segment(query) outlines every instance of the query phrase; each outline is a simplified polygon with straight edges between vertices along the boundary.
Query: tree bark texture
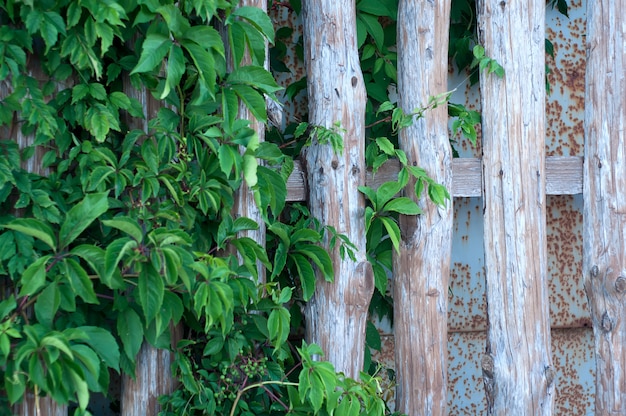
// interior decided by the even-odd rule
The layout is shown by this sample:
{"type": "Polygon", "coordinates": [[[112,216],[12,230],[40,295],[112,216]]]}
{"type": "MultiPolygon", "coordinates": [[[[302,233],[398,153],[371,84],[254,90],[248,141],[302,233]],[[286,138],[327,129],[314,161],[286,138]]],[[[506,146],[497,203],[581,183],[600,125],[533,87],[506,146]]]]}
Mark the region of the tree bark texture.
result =
{"type": "MultiPolygon", "coordinates": [[[[400,216],[401,241],[399,253],[394,256],[393,269],[394,277],[394,328],[396,368],[396,410],[411,415],[446,415],[447,393],[447,302],[450,266],[453,219],[452,200],[440,208],[423,196],[417,201],[413,180],[407,187],[407,194],[420,204],[424,214],[417,216],[400,216]]],[[[447,92],[448,47],[450,10],[450,0],[436,0],[429,2],[414,0],[400,0],[398,18],[398,105],[407,113],[426,106],[429,98],[447,92]]],[[[399,147],[406,152],[409,163],[424,168],[431,177],[452,191],[452,153],[449,141],[447,107],[443,105],[428,111],[411,126],[401,130],[399,134],[399,147]]]]}
{"type": "Polygon", "coordinates": [[[489,415],[548,415],[552,413],[554,372],[551,359],[546,247],[545,148],[545,57],[544,0],[478,0],[479,41],[484,45],[485,55],[496,60],[505,70],[503,78],[481,71],[482,106],[484,237],[487,309],[489,322],[486,354],[482,361],[483,378],[489,415]]]}
{"type": "MultiPolygon", "coordinates": [[[[137,357],[134,379],[124,373],[122,378],[121,411],[121,416],[132,416],[157,415],[161,409],[157,399],[162,395],[170,394],[175,390],[178,382],[172,375],[171,364],[174,357],[174,353],[166,349],[158,349],[144,341],[137,357]]],[[[180,326],[171,328],[173,348],[180,338],[179,333],[183,331],[180,326]]]]}
{"type": "Polygon", "coordinates": [[[366,169],[364,155],[364,124],[366,93],[360,66],[356,42],[356,25],[355,2],[351,0],[308,0],[303,2],[303,12],[306,72],[308,81],[309,123],[331,129],[336,121],[340,123],[344,146],[342,154],[335,153],[329,144],[320,144],[315,139],[304,155],[309,189],[310,213],[323,224],[335,227],[337,232],[345,234],[356,247],[356,262],[347,257],[342,259],[337,248],[329,252],[333,262],[335,277],[332,283],[325,282],[322,275],[318,274],[316,292],[306,308],[306,336],[308,341],[320,345],[325,353],[325,358],[347,376],[357,378],[363,366],[366,324],[369,304],[374,286],[371,265],[366,261],[365,248],[364,211],[365,202],[357,187],[365,184],[366,169]]]}
{"type": "Polygon", "coordinates": [[[587,8],[587,46],[585,116],[585,150],[584,173],[583,267],[586,291],[590,307],[595,341],[596,367],[595,415],[626,415],[626,172],[626,139],[624,129],[626,118],[626,21],[624,15],[626,0],[589,0],[587,8]]]}

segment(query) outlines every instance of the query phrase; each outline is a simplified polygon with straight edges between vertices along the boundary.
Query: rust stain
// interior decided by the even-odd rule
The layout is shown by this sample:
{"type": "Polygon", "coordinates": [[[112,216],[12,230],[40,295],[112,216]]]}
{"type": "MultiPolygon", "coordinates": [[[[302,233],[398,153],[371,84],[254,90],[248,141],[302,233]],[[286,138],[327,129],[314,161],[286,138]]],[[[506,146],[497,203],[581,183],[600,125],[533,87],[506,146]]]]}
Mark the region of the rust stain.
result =
{"type": "Polygon", "coordinates": [[[547,56],[546,61],[550,71],[547,78],[551,88],[551,94],[547,96],[546,109],[546,151],[548,156],[582,156],[584,125],[585,42],[584,35],[586,28],[585,10],[580,1],[568,2],[569,8],[569,19],[554,10],[546,9],[546,36],[552,43],[554,47],[554,58],[547,56]]]}

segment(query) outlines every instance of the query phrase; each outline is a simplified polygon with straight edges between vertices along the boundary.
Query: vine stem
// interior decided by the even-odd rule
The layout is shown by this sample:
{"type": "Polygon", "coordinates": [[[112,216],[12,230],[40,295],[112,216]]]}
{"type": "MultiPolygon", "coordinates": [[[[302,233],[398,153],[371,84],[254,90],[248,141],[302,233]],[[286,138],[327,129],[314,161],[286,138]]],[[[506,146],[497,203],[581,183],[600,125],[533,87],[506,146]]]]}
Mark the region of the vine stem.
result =
{"type": "Polygon", "coordinates": [[[235,411],[237,404],[244,392],[253,388],[261,387],[267,385],[273,385],[271,384],[286,386],[298,386],[299,384],[294,382],[278,381],[273,381],[265,381],[252,384],[238,391],[237,395],[234,401],[231,409],[230,416],[234,416],[235,411]]]}

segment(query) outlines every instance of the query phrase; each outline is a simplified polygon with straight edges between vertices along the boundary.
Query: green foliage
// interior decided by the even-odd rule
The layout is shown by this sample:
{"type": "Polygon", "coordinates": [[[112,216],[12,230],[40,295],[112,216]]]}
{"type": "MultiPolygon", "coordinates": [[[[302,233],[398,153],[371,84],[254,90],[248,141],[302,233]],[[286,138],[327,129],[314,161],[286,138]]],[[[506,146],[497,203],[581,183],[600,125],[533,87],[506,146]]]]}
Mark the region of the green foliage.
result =
{"type": "MultiPolygon", "coordinates": [[[[377,378],[364,376],[361,384],[337,374],[330,364],[311,360],[320,350],[302,343],[298,335],[300,306],[314,294],[316,267],[328,281],[333,279],[332,261],[319,244],[327,240],[344,255],[353,256],[354,248],[345,236],[315,222],[304,208],[286,206],[287,182],[294,162],[273,143],[261,143],[248,121],[238,118],[241,103],[261,122],[266,121],[265,101],[281,89],[265,68],[265,43],[276,39],[270,18],[253,7],[234,8],[228,1],[129,1],[62,0],[55,2],[6,2],[0,6],[0,79],[8,89],[0,103],[0,153],[0,288],[0,374],[3,384],[0,413],[4,413],[28,391],[78,406],[77,414],[86,414],[91,392],[108,393],[111,374],[135,374],[136,357],[144,341],[158,348],[170,348],[170,325],[184,324],[185,336],[177,345],[173,372],[181,384],[174,394],[161,398],[164,414],[384,414],[377,378]],[[269,234],[266,247],[243,234],[261,225],[232,211],[236,193],[244,183],[251,189],[269,234]],[[38,172],[27,172],[22,163],[37,155],[38,172]],[[266,283],[257,282],[259,263],[269,275],[266,283]],[[32,139],[22,150],[15,141],[18,134],[32,139]],[[250,64],[243,57],[250,50],[250,64]]],[[[298,133],[306,132],[342,151],[340,124],[330,129],[306,125],[298,133]]]]}

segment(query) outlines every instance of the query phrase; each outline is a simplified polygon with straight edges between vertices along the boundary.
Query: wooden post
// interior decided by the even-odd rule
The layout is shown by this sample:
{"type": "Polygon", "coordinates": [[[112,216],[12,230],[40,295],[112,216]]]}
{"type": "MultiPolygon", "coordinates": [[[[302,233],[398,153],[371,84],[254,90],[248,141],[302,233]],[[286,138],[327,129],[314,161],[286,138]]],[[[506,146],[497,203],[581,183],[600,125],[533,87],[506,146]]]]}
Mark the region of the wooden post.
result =
{"type": "Polygon", "coordinates": [[[625,0],[589,0],[587,7],[587,51],[585,113],[585,151],[583,189],[584,193],[583,264],[586,291],[590,306],[595,341],[596,367],[595,415],[626,415],[626,198],[626,139],[625,135],[626,111],[626,21],[624,14],[625,0]]]}
{"type": "MultiPolygon", "coordinates": [[[[135,377],[123,373],[121,377],[121,416],[132,416],[157,415],[160,410],[158,400],[159,396],[172,393],[176,387],[176,382],[171,371],[171,364],[174,359],[174,352],[166,349],[159,349],[144,341],[136,357],[135,377]]],[[[156,117],[160,108],[164,106],[162,102],[154,98],[148,90],[144,88],[140,90],[135,89],[130,83],[130,78],[125,78],[124,83],[124,91],[129,97],[137,99],[143,105],[144,120],[134,117],[128,117],[126,121],[131,129],[141,129],[148,132],[148,121],[156,117]]],[[[172,339],[171,344],[172,350],[175,348],[183,328],[180,324],[170,329],[172,339]]]]}
{"type": "Polygon", "coordinates": [[[309,120],[310,124],[332,128],[337,121],[343,131],[344,153],[336,153],[329,144],[320,144],[315,139],[304,155],[309,193],[308,197],[311,214],[323,224],[335,227],[338,232],[345,234],[356,247],[356,262],[347,257],[341,260],[337,247],[330,252],[335,272],[334,282],[329,283],[318,273],[315,294],[306,307],[306,337],[309,342],[320,345],[329,361],[346,376],[358,378],[363,366],[366,324],[369,304],[374,287],[372,268],[365,258],[364,199],[356,187],[365,184],[366,169],[364,155],[364,124],[366,93],[357,50],[355,1],[351,0],[319,0],[303,2],[303,30],[305,42],[305,63],[308,82],[309,120]]]}
{"type": "MultiPolygon", "coordinates": [[[[411,415],[446,415],[447,393],[447,302],[451,252],[453,219],[452,200],[444,207],[438,207],[422,195],[420,203],[424,213],[418,216],[400,216],[401,241],[399,254],[394,256],[394,325],[396,369],[396,410],[411,415]]],[[[450,0],[426,2],[415,0],[401,0],[399,4],[398,21],[398,104],[406,113],[427,105],[429,97],[447,92],[448,45],[450,12],[450,0]]],[[[436,181],[452,191],[452,153],[449,141],[447,106],[443,105],[427,112],[411,126],[401,130],[399,136],[399,147],[406,152],[409,162],[423,168],[436,181]]],[[[412,180],[407,187],[407,195],[417,201],[412,180]]]]}
{"type": "MultiPolygon", "coordinates": [[[[27,391],[22,402],[15,405],[12,410],[13,414],[20,416],[66,416],[68,411],[67,406],[56,403],[51,397],[45,396],[41,396],[37,398],[33,392],[27,391]]],[[[48,173],[42,166],[42,159],[45,153],[45,149],[41,146],[36,146],[34,155],[29,159],[22,162],[22,168],[26,169],[27,171],[41,175],[47,175],[48,173]]],[[[34,136],[30,135],[26,136],[22,134],[19,123],[10,128],[3,128],[2,131],[8,138],[16,141],[21,149],[32,145],[34,141],[34,136]]],[[[48,78],[36,56],[32,55],[29,58],[29,75],[38,80],[44,81],[48,78]]],[[[0,97],[5,97],[12,92],[7,90],[5,85],[0,85],[0,97]]],[[[0,293],[0,296],[4,297],[6,293],[0,293]]]]}
{"type": "MultiPolygon", "coordinates": [[[[266,239],[266,226],[261,212],[257,206],[255,201],[253,192],[244,180],[241,185],[240,189],[235,193],[234,198],[233,213],[235,217],[246,217],[255,221],[260,227],[255,230],[247,230],[239,233],[240,237],[249,237],[263,247],[265,247],[266,239]]],[[[264,141],[265,137],[265,124],[257,120],[246,106],[240,100],[238,118],[242,119],[246,119],[250,121],[250,126],[257,134],[260,142],[264,141]]],[[[267,0],[240,0],[239,7],[250,6],[259,8],[266,12],[267,10],[267,0]]],[[[257,283],[264,283],[266,280],[266,273],[265,266],[259,261],[257,261],[257,283]]],[[[245,54],[241,65],[250,65],[252,61],[248,50],[245,54]]],[[[269,58],[267,45],[266,41],[265,52],[266,57],[265,64],[265,68],[269,70],[269,58]]]]}
{"type": "Polygon", "coordinates": [[[503,78],[481,71],[484,211],[484,236],[487,308],[489,324],[486,356],[482,360],[483,379],[486,391],[488,415],[548,415],[552,413],[554,372],[551,358],[546,249],[545,146],[545,59],[544,0],[478,0],[479,41],[484,45],[485,55],[496,60],[505,70],[503,78]]]}

